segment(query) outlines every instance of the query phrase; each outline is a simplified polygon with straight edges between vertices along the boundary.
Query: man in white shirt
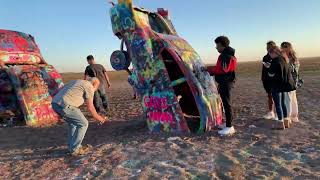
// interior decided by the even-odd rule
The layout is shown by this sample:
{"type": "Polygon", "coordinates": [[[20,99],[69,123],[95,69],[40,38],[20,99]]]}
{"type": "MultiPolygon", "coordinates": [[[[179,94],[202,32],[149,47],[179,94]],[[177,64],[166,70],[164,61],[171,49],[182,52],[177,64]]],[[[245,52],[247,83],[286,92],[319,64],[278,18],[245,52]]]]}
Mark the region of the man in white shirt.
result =
{"type": "Polygon", "coordinates": [[[89,123],[88,121],[79,108],[82,104],[86,103],[88,109],[91,114],[96,121],[103,123],[107,120],[107,117],[103,117],[97,113],[93,103],[94,92],[99,88],[100,81],[96,78],[88,78],[88,80],[74,80],[65,85],[54,97],[52,101],[52,106],[55,112],[61,116],[67,122],[69,127],[68,132],[68,148],[71,155],[81,155],[85,153],[85,150],[80,146],[83,140],[87,130],[89,123]]]}

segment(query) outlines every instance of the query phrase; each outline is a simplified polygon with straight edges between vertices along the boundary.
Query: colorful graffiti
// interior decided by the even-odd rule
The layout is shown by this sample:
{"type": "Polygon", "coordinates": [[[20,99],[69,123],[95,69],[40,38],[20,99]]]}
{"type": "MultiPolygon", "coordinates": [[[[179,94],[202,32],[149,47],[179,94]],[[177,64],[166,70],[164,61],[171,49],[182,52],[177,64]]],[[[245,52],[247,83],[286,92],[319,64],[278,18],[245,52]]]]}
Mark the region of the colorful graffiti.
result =
{"type": "Polygon", "coordinates": [[[155,96],[146,96],[143,98],[144,104],[144,108],[148,111],[147,114],[147,115],[151,121],[155,122],[164,123],[174,124],[172,114],[166,111],[170,106],[168,103],[166,98],[159,97],[155,96]]]}
{"type": "Polygon", "coordinates": [[[8,68],[9,76],[16,93],[18,100],[19,106],[23,112],[25,121],[27,125],[36,127],[37,126],[43,126],[52,124],[56,123],[59,119],[56,113],[52,110],[51,105],[52,96],[50,95],[48,83],[44,80],[43,75],[43,71],[39,67],[31,65],[21,65],[19,66],[15,66],[8,68]]]}
{"type": "Polygon", "coordinates": [[[43,59],[40,53],[40,51],[32,36],[27,34],[13,31],[0,30],[0,58],[9,67],[1,70],[1,77],[6,77],[1,79],[0,83],[1,89],[7,91],[0,94],[6,93],[9,97],[5,98],[0,95],[0,110],[2,111],[15,109],[21,112],[27,125],[34,127],[47,126],[51,124],[55,124],[59,119],[58,115],[52,110],[51,103],[52,98],[63,85],[62,79],[60,75],[53,66],[47,64],[43,59]]]}
{"type": "Polygon", "coordinates": [[[24,33],[13,31],[4,30],[0,29],[0,59],[4,61],[7,64],[37,64],[43,62],[42,57],[40,53],[40,51],[32,36],[24,33]]]}
{"type": "Polygon", "coordinates": [[[194,131],[200,133],[210,130],[215,126],[221,124],[222,120],[222,113],[221,102],[213,79],[208,73],[201,70],[204,66],[199,56],[189,44],[185,40],[178,36],[166,10],[158,8],[158,12],[150,12],[144,9],[133,7],[131,0],[119,0],[118,4],[111,8],[110,13],[113,31],[116,36],[122,40],[128,51],[115,51],[112,55],[110,61],[115,70],[125,70],[131,62],[134,70],[129,78],[130,83],[140,95],[149,129],[154,132],[164,131],[171,132],[187,132],[194,131]],[[190,117],[198,119],[190,123],[190,117]],[[196,122],[196,127],[191,127],[193,122],[196,122]]]}

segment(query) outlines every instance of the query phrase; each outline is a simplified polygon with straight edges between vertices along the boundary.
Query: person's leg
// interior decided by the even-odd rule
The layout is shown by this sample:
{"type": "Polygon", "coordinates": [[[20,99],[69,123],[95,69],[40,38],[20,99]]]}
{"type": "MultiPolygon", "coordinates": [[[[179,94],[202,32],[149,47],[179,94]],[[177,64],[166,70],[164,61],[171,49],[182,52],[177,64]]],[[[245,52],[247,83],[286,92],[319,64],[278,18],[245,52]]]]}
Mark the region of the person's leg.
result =
{"type": "Polygon", "coordinates": [[[105,86],[103,87],[98,90],[99,92],[102,103],[103,108],[106,110],[108,110],[109,106],[108,99],[106,92],[106,88],[105,86]]]}
{"type": "Polygon", "coordinates": [[[138,97],[137,98],[137,93],[134,88],[133,86],[132,88],[134,93],[133,98],[133,99],[137,99],[138,97]]]}
{"type": "Polygon", "coordinates": [[[290,101],[289,94],[288,92],[284,92],[280,94],[282,94],[282,102],[281,106],[282,104],[283,114],[284,118],[289,118],[289,113],[291,112],[290,105],[290,101]]]}
{"type": "Polygon", "coordinates": [[[93,102],[95,108],[97,112],[101,112],[99,111],[103,110],[101,97],[100,96],[99,90],[97,90],[96,92],[95,90],[93,102]]]}
{"type": "Polygon", "coordinates": [[[263,116],[266,119],[275,119],[274,103],[273,100],[271,90],[271,83],[267,81],[264,81],[263,84],[263,86],[266,92],[268,100],[268,110],[269,110],[267,114],[263,116]]]}
{"type": "Polygon", "coordinates": [[[281,102],[282,98],[281,100],[281,93],[277,92],[272,92],[273,99],[275,106],[276,112],[279,119],[279,120],[283,120],[283,112],[281,102]]]}
{"type": "Polygon", "coordinates": [[[296,91],[297,90],[290,92],[290,96],[289,94],[290,100],[290,115],[289,115],[292,121],[297,122],[299,121],[298,114],[298,105],[296,91]]]}
{"type": "Polygon", "coordinates": [[[291,106],[290,95],[288,92],[284,92],[280,93],[282,94],[282,104],[281,104],[282,106],[284,118],[284,124],[286,128],[290,128],[291,121],[290,118],[291,107],[289,106],[291,106]]]}
{"type": "Polygon", "coordinates": [[[231,91],[233,87],[233,83],[228,83],[224,84],[220,84],[218,89],[222,100],[223,106],[225,111],[226,121],[226,127],[232,127],[233,116],[232,103],[232,99],[231,101],[232,96],[231,95],[231,91]]]}
{"type": "Polygon", "coordinates": [[[70,148],[70,152],[73,152],[80,148],[88,127],[88,121],[80,110],[79,108],[69,106],[66,110],[66,121],[70,124],[71,124],[72,131],[70,131],[71,137],[69,146],[70,148]],[[73,131],[73,136],[72,134],[73,131]]]}
{"type": "Polygon", "coordinates": [[[68,126],[68,150],[71,151],[72,149],[71,145],[72,143],[72,139],[76,130],[76,126],[75,126],[70,122],[69,121],[67,117],[66,118],[66,113],[70,114],[68,112],[68,108],[63,108],[60,106],[54,103],[52,103],[52,107],[55,112],[62,118],[67,122],[68,126]]]}
{"type": "Polygon", "coordinates": [[[274,104],[273,100],[272,95],[271,93],[268,93],[268,102],[269,112],[274,112],[274,104]]]}
{"type": "Polygon", "coordinates": [[[67,121],[68,127],[68,149],[70,153],[72,150],[72,141],[75,135],[76,130],[76,126],[74,125],[72,124],[74,123],[69,123],[69,121],[67,121]]]}
{"type": "Polygon", "coordinates": [[[275,104],[276,110],[278,116],[278,120],[275,121],[277,124],[275,128],[278,129],[280,129],[284,130],[285,128],[284,117],[283,110],[284,112],[283,108],[282,103],[283,105],[283,94],[280,92],[272,92],[273,98],[275,104]]]}

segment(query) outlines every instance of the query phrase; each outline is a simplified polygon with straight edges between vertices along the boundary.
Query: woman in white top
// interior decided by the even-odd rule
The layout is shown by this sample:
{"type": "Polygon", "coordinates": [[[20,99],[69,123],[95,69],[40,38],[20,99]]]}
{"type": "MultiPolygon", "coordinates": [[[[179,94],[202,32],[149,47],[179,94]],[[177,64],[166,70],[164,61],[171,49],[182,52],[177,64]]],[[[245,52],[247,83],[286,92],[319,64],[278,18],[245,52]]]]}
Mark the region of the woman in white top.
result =
{"type": "MultiPolygon", "coordinates": [[[[300,64],[292,45],[290,42],[283,42],[281,45],[281,47],[282,51],[287,59],[287,63],[288,62],[290,66],[290,70],[295,83],[297,87],[297,85],[299,81],[299,72],[300,64]]],[[[290,113],[289,113],[291,121],[295,122],[299,122],[298,113],[298,105],[296,91],[297,90],[289,92],[290,104],[290,113]]]]}

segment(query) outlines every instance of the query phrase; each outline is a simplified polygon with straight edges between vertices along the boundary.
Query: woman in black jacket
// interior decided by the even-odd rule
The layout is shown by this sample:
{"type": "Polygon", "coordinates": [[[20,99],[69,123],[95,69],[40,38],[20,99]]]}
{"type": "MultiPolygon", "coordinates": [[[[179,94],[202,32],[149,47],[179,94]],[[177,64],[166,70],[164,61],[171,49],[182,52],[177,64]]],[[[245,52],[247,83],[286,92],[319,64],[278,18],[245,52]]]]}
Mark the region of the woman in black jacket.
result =
{"type": "Polygon", "coordinates": [[[271,88],[273,99],[275,104],[276,110],[278,117],[277,124],[277,128],[284,129],[290,126],[289,112],[290,112],[289,96],[288,92],[294,91],[296,88],[290,71],[289,66],[285,59],[282,55],[281,50],[277,47],[271,47],[268,52],[272,59],[270,70],[268,73],[269,77],[272,79],[272,83],[271,88]]]}
{"type": "MultiPolygon", "coordinates": [[[[281,49],[283,53],[287,56],[287,60],[289,61],[289,65],[292,76],[296,87],[299,87],[299,72],[300,64],[292,45],[290,42],[283,42],[281,45],[281,49]]],[[[298,104],[296,91],[293,91],[289,93],[290,103],[290,120],[293,122],[299,122],[298,113],[298,104]]]]}

